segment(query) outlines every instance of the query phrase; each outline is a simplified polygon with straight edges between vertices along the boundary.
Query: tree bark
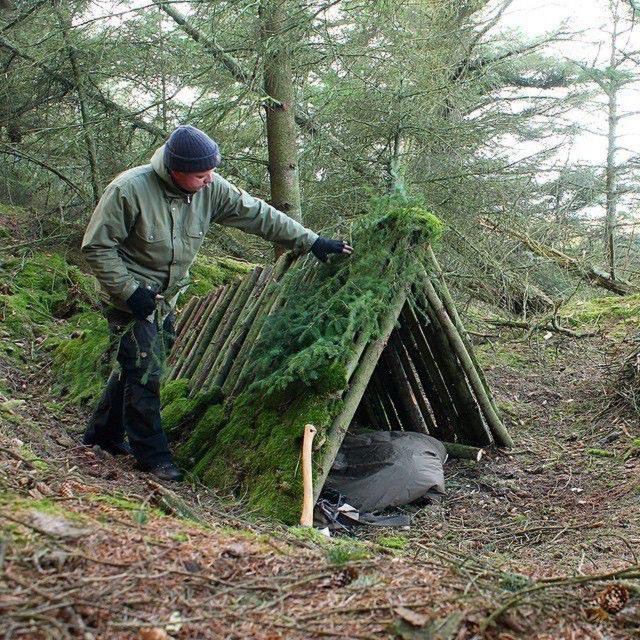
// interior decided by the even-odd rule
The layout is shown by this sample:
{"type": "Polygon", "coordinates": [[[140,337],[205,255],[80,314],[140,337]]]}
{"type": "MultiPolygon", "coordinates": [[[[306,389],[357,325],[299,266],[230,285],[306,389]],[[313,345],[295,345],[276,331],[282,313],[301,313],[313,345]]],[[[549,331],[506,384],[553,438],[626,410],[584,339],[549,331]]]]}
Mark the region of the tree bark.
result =
{"type": "MultiPolygon", "coordinates": [[[[611,280],[615,280],[616,276],[615,232],[617,221],[617,209],[618,195],[617,191],[618,169],[616,162],[618,115],[618,86],[614,72],[605,86],[608,100],[608,108],[607,119],[608,123],[607,140],[606,175],[606,209],[604,233],[604,239],[606,250],[606,257],[611,280]]],[[[610,53],[609,70],[615,72],[617,65],[616,57],[619,20],[617,3],[612,3],[612,30],[610,44],[610,53]]]]}
{"type": "MultiPolygon", "coordinates": [[[[263,104],[266,114],[266,128],[270,183],[270,203],[276,208],[298,221],[302,220],[301,198],[298,169],[295,112],[295,91],[291,68],[290,42],[288,41],[287,16],[287,8],[289,0],[261,0],[259,9],[262,37],[265,93],[268,97],[263,104]]],[[[277,245],[274,249],[277,258],[285,251],[277,245]]]]}
{"type": "Polygon", "coordinates": [[[94,205],[98,203],[102,195],[102,190],[100,182],[95,141],[90,126],[90,120],[84,93],[83,82],[74,45],[70,42],[69,33],[73,28],[70,14],[67,17],[57,5],[56,10],[59,23],[63,32],[63,40],[72,73],[78,105],[90,174],[94,205]]]}

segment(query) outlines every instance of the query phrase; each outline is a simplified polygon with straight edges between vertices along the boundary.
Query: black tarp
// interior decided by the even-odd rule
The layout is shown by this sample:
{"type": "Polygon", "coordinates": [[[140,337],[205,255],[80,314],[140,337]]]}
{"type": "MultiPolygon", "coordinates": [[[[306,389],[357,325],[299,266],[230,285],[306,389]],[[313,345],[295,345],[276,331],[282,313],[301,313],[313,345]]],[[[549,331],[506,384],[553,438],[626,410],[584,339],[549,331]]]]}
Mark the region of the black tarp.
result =
{"type": "Polygon", "coordinates": [[[447,458],[445,447],[435,438],[420,433],[396,431],[369,431],[346,435],[324,487],[342,495],[350,505],[361,511],[372,512],[408,504],[430,495],[441,495],[445,494],[443,465],[447,458]]]}

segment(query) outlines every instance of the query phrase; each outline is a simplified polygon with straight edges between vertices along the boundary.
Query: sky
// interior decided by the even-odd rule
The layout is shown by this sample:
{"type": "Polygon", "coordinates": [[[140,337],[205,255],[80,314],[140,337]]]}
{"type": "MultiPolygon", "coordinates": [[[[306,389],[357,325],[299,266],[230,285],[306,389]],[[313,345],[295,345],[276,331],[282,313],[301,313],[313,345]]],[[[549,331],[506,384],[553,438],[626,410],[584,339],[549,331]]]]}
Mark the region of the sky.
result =
{"type": "MultiPolygon", "coordinates": [[[[518,29],[530,36],[541,36],[561,25],[566,25],[566,29],[577,33],[567,42],[555,43],[547,48],[545,54],[592,64],[596,61],[605,62],[609,54],[607,39],[611,28],[609,0],[514,0],[500,22],[501,28],[518,29]]],[[[602,164],[606,157],[607,144],[606,133],[606,111],[601,104],[593,103],[589,110],[573,110],[567,116],[587,129],[563,150],[570,160],[592,164],[602,164]]],[[[619,128],[621,149],[617,161],[623,161],[635,153],[640,153],[640,114],[622,119],[619,128]]],[[[620,93],[619,113],[640,111],[640,83],[620,93]]],[[[640,17],[638,23],[619,42],[626,51],[640,51],[640,17]]],[[[631,15],[627,4],[624,15],[631,15]]]]}

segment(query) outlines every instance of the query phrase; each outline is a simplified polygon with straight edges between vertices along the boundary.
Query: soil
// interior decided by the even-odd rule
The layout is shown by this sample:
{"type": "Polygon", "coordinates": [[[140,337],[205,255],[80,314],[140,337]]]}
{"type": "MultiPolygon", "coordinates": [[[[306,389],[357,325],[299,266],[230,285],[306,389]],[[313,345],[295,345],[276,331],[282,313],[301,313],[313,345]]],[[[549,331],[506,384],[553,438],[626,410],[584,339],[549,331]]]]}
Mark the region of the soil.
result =
{"type": "Polygon", "coordinates": [[[409,531],[369,529],[328,541],[316,532],[280,526],[245,511],[241,497],[220,495],[196,483],[162,486],[134,469],[132,461],[78,445],[87,413],[64,404],[47,386],[47,365],[34,364],[10,371],[14,393],[9,404],[0,402],[0,527],[0,626],[5,638],[162,639],[271,639],[349,638],[458,639],[640,639],[640,448],[633,444],[640,436],[637,414],[619,400],[618,372],[622,354],[632,346],[610,335],[579,339],[508,334],[479,348],[489,381],[516,443],[515,450],[488,452],[480,462],[450,461],[445,468],[448,496],[440,503],[412,508],[413,522],[409,531]]]}

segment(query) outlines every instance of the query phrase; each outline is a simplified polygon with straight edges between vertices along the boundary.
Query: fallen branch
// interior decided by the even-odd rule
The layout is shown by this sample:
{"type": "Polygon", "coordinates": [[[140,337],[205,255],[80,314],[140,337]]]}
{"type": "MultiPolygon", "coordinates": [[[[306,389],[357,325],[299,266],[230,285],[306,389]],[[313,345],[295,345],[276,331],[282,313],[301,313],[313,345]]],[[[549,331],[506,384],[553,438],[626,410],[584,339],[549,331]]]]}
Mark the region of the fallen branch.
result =
{"type": "Polygon", "coordinates": [[[565,327],[560,326],[555,316],[550,322],[533,323],[525,321],[507,320],[496,318],[483,318],[482,320],[489,325],[497,327],[503,327],[523,329],[531,332],[536,331],[542,331],[558,333],[575,338],[591,337],[598,335],[598,331],[578,332],[572,330],[565,327]]]}
{"type": "Polygon", "coordinates": [[[640,564],[635,564],[624,569],[600,574],[595,574],[583,576],[548,578],[542,579],[536,584],[525,588],[519,591],[505,603],[494,611],[480,623],[480,630],[483,632],[494,622],[510,609],[517,605],[527,596],[531,594],[548,588],[559,587],[605,581],[625,579],[636,579],[640,578],[640,564]]]}
{"type": "Polygon", "coordinates": [[[575,274],[592,285],[600,287],[622,296],[640,292],[640,289],[627,281],[614,278],[610,273],[603,271],[592,265],[584,264],[578,260],[554,248],[539,242],[521,231],[498,225],[486,219],[479,218],[478,222],[481,226],[496,233],[502,234],[521,243],[534,254],[553,261],[561,268],[575,274]]]}

